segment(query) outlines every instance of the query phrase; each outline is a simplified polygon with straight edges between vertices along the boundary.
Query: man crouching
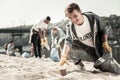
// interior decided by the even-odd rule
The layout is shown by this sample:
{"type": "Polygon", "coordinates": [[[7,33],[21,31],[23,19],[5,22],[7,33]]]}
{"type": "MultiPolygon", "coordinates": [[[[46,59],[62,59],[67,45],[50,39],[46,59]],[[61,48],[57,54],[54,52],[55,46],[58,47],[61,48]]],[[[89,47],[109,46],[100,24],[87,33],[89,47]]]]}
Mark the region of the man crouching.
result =
{"type": "MultiPolygon", "coordinates": [[[[65,39],[64,46],[62,47],[63,49],[61,58],[60,63],[59,65],[61,66],[65,63],[66,63],[68,55],[69,54],[71,49],[77,47],[78,49],[81,48],[87,52],[90,55],[94,62],[94,66],[96,69],[100,69],[102,71],[112,72],[113,73],[120,74],[120,66],[112,57],[112,50],[107,41],[107,34],[105,26],[99,17],[95,14],[91,12],[82,13],[81,9],[79,7],[76,3],[72,3],[68,5],[65,11],[65,15],[70,19],[72,24],[69,24],[67,28],[67,35],[65,39]]],[[[79,56],[75,56],[72,59],[76,65],[80,65],[82,63],[80,58],[79,56]]],[[[60,44],[63,42],[62,40],[60,44]]],[[[74,52],[73,54],[75,54],[74,52]]]]}

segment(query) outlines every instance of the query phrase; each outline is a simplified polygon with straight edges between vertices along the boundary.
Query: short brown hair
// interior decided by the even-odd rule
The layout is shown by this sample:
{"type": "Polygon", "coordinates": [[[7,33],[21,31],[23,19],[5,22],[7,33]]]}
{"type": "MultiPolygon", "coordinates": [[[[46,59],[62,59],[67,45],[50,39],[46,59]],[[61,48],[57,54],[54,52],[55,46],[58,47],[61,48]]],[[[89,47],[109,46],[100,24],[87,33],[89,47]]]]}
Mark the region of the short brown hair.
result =
{"type": "Polygon", "coordinates": [[[72,3],[68,5],[65,10],[65,14],[67,17],[68,14],[73,12],[74,10],[81,11],[81,10],[78,4],[74,3],[72,3]]]}

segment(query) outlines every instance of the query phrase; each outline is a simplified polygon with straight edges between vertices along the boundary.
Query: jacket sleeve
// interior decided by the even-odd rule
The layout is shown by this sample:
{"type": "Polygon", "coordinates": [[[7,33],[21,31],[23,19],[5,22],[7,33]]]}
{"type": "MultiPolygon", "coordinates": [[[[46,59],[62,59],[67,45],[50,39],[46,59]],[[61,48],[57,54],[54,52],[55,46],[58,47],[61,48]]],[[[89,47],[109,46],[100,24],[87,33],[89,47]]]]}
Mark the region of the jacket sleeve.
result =
{"type": "Polygon", "coordinates": [[[69,48],[72,48],[72,38],[70,32],[70,25],[67,25],[66,30],[66,35],[65,40],[65,44],[67,44],[71,47],[69,48]]]}
{"type": "Polygon", "coordinates": [[[107,28],[105,24],[101,18],[99,16],[95,15],[97,20],[98,28],[99,32],[103,35],[107,34],[107,28]]]}
{"type": "Polygon", "coordinates": [[[98,30],[99,33],[101,38],[102,43],[103,42],[107,39],[103,39],[106,38],[102,36],[107,35],[108,29],[104,22],[103,21],[100,17],[96,15],[97,22],[98,30]]]}

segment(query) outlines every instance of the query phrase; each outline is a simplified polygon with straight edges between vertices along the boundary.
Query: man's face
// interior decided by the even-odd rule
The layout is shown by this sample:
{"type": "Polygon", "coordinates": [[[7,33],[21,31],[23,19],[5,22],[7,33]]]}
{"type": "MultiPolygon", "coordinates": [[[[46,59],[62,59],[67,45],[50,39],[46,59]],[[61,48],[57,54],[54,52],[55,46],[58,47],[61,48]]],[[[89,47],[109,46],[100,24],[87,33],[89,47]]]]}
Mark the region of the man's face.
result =
{"type": "Polygon", "coordinates": [[[82,21],[83,17],[81,13],[81,11],[74,10],[73,12],[67,15],[67,16],[71,21],[73,23],[77,25],[81,25],[83,23],[83,19],[82,21]]]}
{"type": "Polygon", "coordinates": [[[57,30],[53,30],[53,33],[54,35],[58,33],[58,31],[57,30]]]}
{"type": "Polygon", "coordinates": [[[10,44],[14,45],[16,43],[13,42],[10,44]]]}
{"type": "Polygon", "coordinates": [[[45,23],[48,24],[49,24],[50,21],[49,20],[45,20],[45,23]]]}

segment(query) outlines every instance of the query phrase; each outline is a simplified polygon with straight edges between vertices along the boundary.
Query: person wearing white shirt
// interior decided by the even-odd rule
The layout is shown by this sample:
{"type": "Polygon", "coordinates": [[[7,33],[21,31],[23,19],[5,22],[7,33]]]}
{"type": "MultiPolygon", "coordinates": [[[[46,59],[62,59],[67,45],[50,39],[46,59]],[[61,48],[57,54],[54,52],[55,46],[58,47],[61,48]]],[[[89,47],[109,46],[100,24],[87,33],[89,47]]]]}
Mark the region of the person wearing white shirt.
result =
{"type": "Polygon", "coordinates": [[[42,20],[37,24],[32,27],[30,31],[30,37],[29,42],[33,48],[35,50],[33,50],[36,58],[38,55],[41,59],[41,45],[43,47],[46,43],[47,45],[47,27],[51,19],[48,15],[44,20],[42,20]],[[37,36],[35,36],[36,34],[37,32],[37,36]],[[35,31],[35,35],[34,33],[35,31]]]}
{"type": "Polygon", "coordinates": [[[14,51],[14,41],[12,39],[7,46],[7,50],[6,53],[10,56],[15,56],[14,51]]]}

